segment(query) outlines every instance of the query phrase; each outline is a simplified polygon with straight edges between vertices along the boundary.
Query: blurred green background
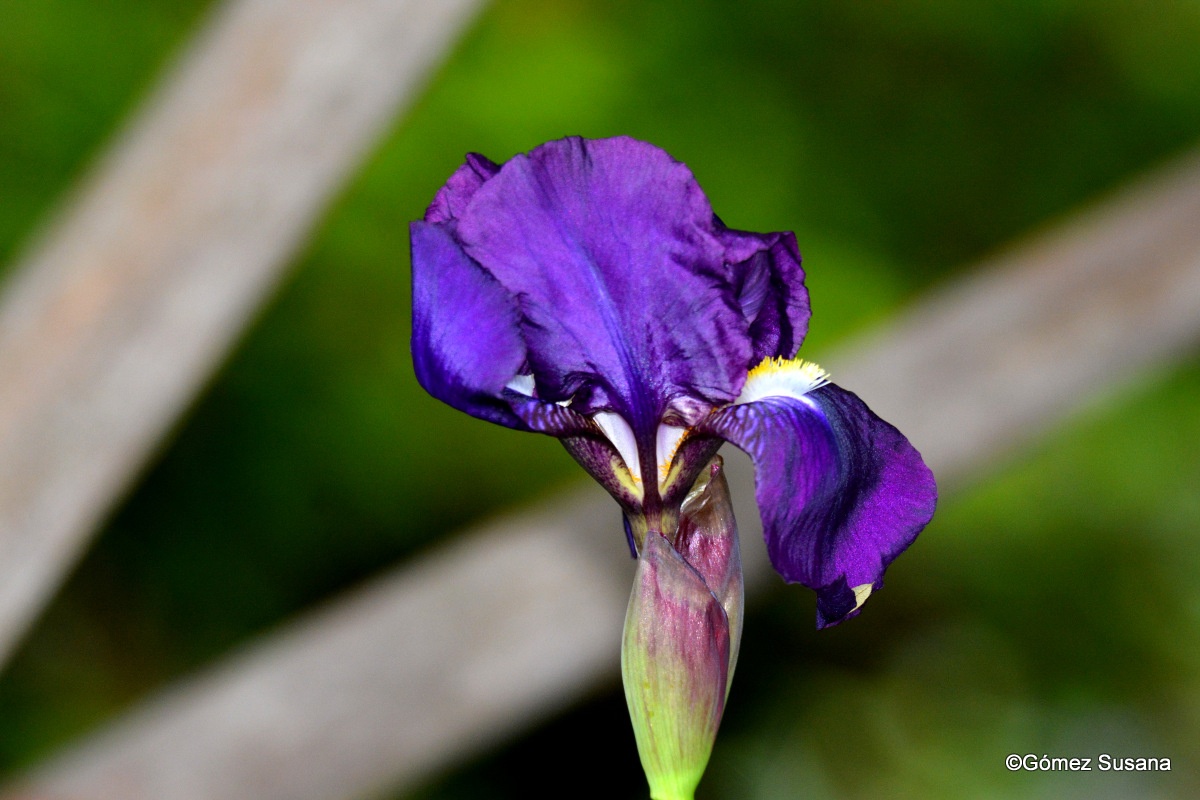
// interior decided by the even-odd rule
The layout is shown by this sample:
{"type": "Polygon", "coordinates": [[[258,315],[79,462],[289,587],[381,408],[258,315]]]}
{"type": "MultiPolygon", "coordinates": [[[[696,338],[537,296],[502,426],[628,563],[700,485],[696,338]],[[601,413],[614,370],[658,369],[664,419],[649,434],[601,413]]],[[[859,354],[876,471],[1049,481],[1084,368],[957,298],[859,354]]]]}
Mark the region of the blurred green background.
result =
{"type": "MultiPolygon", "coordinates": [[[[561,135],[630,135],[657,143],[690,165],[726,223],[751,230],[795,229],[809,271],[815,316],[805,354],[811,358],[987,253],[1200,140],[1200,5],[1192,0],[1146,2],[897,0],[893,2],[499,0],[475,23],[413,111],[395,126],[313,235],[288,280],[160,453],[0,678],[0,772],[18,771],[159,687],[316,602],[419,552],[475,519],[552,493],[582,476],[556,442],[473,421],[424,396],[410,373],[407,228],[469,149],[499,160],[561,135]]],[[[1062,428],[976,483],[948,495],[921,541],[890,570],[887,591],[855,622],[817,635],[809,592],[776,588],[749,617],[733,698],[700,798],[1200,797],[1200,547],[1200,359],[1195,357],[1116,395],[1088,399],[1062,428]],[[1008,773],[1002,761],[1007,754],[1170,756],[1171,773],[1008,773]]],[[[195,0],[6,0],[0,32],[0,263],[7,264],[203,19],[211,3],[195,0]]],[[[646,797],[621,696],[615,686],[532,734],[404,796],[421,799],[550,796],[541,767],[557,762],[611,798],[646,797]]]]}

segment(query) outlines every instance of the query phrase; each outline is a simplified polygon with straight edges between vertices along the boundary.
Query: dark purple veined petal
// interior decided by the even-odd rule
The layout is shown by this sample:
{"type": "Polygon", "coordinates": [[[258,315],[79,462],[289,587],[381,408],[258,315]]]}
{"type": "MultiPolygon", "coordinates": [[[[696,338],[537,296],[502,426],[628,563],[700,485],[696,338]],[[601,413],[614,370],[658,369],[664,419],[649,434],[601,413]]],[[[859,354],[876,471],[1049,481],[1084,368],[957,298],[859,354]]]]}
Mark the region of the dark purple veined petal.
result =
{"type": "Polygon", "coordinates": [[[583,435],[603,437],[599,427],[589,418],[561,405],[540,400],[506,388],[502,395],[512,410],[521,420],[529,430],[561,438],[566,437],[583,435]]]}
{"type": "Polygon", "coordinates": [[[756,465],[756,492],[770,558],[776,570],[788,581],[802,583],[818,592],[818,628],[834,624],[856,614],[870,592],[881,587],[884,570],[915,538],[932,517],[937,498],[934,478],[916,450],[895,428],[875,415],[856,395],[829,383],[800,397],[770,397],[721,409],[703,423],[706,430],[725,438],[750,454],[756,465]]]}
{"type": "Polygon", "coordinates": [[[697,478],[724,444],[723,440],[717,437],[706,435],[695,435],[691,430],[683,437],[670,460],[670,465],[659,484],[663,504],[670,507],[678,507],[690,492],[697,478]]]}
{"type": "Polygon", "coordinates": [[[644,498],[641,487],[628,469],[617,449],[594,420],[559,404],[546,402],[523,394],[510,388],[502,394],[514,412],[529,430],[557,437],[568,452],[587,472],[611,494],[626,511],[635,513],[641,510],[644,498]]]}
{"type": "MultiPolygon", "coordinates": [[[[644,518],[644,508],[645,494],[642,486],[629,471],[624,462],[609,440],[601,434],[597,436],[585,435],[560,437],[560,442],[577,463],[613,497],[627,514],[635,514],[639,522],[644,518]]],[[[625,524],[630,524],[627,516],[625,524]]]]}
{"type": "Polygon", "coordinates": [[[811,314],[807,289],[804,284],[805,275],[794,235],[790,232],[760,234],[729,229],[716,219],[714,231],[725,247],[727,260],[730,264],[732,285],[743,314],[748,323],[755,364],[765,358],[780,356],[790,358],[794,357],[806,334],[811,314]]]}
{"type": "Polygon", "coordinates": [[[412,353],[417,380],[432,396],[468,414],[515,429],[528,430],[527,426],[513,411],[500,394],[526,361],[526,349],[518,327],[519,313],[514,298],[498,281],[470,259],[443,226],[414,221],[411,226],[413,297],[412,353]]]}
{"type": "Polygon", "coordinates": [[[642,442],[649,440],[672,400],[718,406],[735,398],[752,357],[747,324],[729,284],[724,245],[714,236],[712,209],[688,168],[654,146],[626,138],[588,141],[570,138],[549,143],[511,160],[476,190],[457,218],[455,235],[468,255],[498,280],[519,303],[522,335],[540,398],[554,402],[568,400],[583,414],[612,409],[624,415],[642,442]]]}

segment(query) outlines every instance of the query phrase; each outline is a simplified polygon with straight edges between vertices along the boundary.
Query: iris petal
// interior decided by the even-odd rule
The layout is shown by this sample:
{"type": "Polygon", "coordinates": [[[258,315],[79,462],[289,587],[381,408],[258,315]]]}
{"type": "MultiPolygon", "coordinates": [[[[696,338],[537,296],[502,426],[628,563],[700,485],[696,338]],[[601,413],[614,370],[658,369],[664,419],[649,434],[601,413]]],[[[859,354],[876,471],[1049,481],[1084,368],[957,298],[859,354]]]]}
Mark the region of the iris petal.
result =
{"type": "Polygon", "coordinates": [[[874,414],[857,396],[831,383],[799,397],[769,397],[719,410],[704,423],[704,430],[729,440],[752,456],[756,467],[756,492],[770,558],[776,570],[789,582],[799,582],[817,591],[818,628],[835,624],[855,614],[870,590],[880,588],[885,569],[915,538],[932,516],[936,499],[935,480],[918,453],[898,430],[874,414]]]}
{"type": "Polygon", "coordinates": [[[451,223],[461,215],[477,190],[499,171],[500,167],[482,155],[475,153],[469,153],[463,165],[459,167],[437,194],[425,214],[425,221],[431,223],[451,223]]]}
{"type": "Polygon", "coordinates": [[[545,402],[508,388],[504,393],[504,398],[509,404],[514,414],[526,425],[529,430],[557,437],[584,435],[600,437],[601,429],[588,418],[558,404],[545,402]]]}
{"type": "Polygon", "coordinates": [[[792,359],[806,334],[811,314],[804,273],[794,234],[790,232],[774,233],[756,233],[727,229],[718,219],[715,224],[717,237],[725,247],[727,260],[731,266],[731,279],[742,312],[748,323],[755,361],[778,356],[792,359]]]}
{"type": "Polygon", "coordinates": [[[519,332],[517,304],[511,294],[488,273],[466,255],[451,235],[441,226],[415,221],[411,226],[413,298],[412,352],[416,376],[423,387],[434,397],[468,414],[515,429],[528,430],[528,426],[514,413],[500,395],[526,360],[526,349],[519,332]]]}
{"type": "Polygon", "coordinates": [[[752,355],[746,322],[731,291],[723,244],[714,236],[712,209],[688,168],[657,148],[628,138],[588,141],[572,138],[549,143],[511,160],[476,191],[457,221],[456,235],[469,255],[499,280],[520,303],[522,335],[529,349],[528,359],[543,400],[571,400],[574,408],[585,414],[614,410],[626,418],[640,439],[652,443],[656,427],[673,400],[719,405],[735,398],[752,355]]]}

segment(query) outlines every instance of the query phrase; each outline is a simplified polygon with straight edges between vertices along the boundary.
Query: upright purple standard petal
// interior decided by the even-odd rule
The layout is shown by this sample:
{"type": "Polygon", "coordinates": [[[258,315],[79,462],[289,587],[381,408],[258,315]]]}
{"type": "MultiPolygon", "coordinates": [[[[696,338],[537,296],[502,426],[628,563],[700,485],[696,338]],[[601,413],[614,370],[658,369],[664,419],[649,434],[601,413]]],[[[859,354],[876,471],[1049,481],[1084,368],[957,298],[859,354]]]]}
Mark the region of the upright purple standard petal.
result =
{"type": "Polygon", "coordinates": [[[529,429],[501,396],[504,388],[526,361],[526,350],[518,329],[518,311],[514,297],[490,275],[469,258],[445,229],[429,223],[415,222],[411,224],[413,292],[412,351],[416,375],[423,388],[438,399],[468,414],[513,428],[529,429]]]}
{"type": "Polygon", "coordinates": [[[932,516],[937,497],[933,476],[911,444],[895,428],[875,415],[856,395],[829,383],[800,397],[769,397],[717,411],[704,425],[705,429],[729,440],[752,456],[756,467],[756,492],[771,562],[785,580],[802,583],[818,592],[818,627],[835,624],[855,614],[870,592],[881,587],[884,570],[915,538],[932,516]]]}
{"type": "Polygon", "coordinates": [[[724,245],[714,236],[712,210],[688,168],[657,148],[628,138],[588,141],[572,138],[552,142],[512,159],[476,191],[457,221],[456,235],[467,253],[517,298],[521,314],[521,330],[540,397],[550,401],[572,400],[572,407],[584,413],[613,409],[626,418],[642,442],[649,443],[663,414],[674,400],[689,408],[727,403],[736,396],[752,356],[747,325],[729,284],[724,245]]]}
{"type": "Polygon", "coordinates": [[[499,171],[500,167],[485,157],[476,153],[469,153],[466,160],[438,192],[425,214],[425,221],[431,223],[451,223],[461,215],[477,190],[499,171]]]}
{"type": "Polygon", "coordinates": [[[807,331],[810,315],[809,296],[803,281],[805,277],[794,235],[790,232],[761,234],[728,229],[717,219],[715,232],[726,248],[726,260],[731,264],[731,279],[738,302],[748,323],[753,349],[753,363],[772,357],[793,358],[807,331]]]}

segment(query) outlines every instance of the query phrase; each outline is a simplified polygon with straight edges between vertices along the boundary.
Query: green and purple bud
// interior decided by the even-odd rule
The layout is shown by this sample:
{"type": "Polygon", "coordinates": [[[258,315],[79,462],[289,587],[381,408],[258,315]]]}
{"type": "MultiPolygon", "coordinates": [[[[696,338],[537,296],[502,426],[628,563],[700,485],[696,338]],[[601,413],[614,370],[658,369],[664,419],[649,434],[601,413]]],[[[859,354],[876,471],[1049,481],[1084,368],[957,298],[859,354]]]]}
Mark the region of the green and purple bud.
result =
{"type": "Polygon", "coordinates": [[[622,651],[622,670],[625,692],[641,760],[654,800],[691,800],[709,759],[733,673],[742,626],[743,582],[736,526],[720,457],[716,457],[703,471],[681,507],[679,526],[671,541],[656,531],[647,532],[641,549],[625,623],[622,651]]]}

